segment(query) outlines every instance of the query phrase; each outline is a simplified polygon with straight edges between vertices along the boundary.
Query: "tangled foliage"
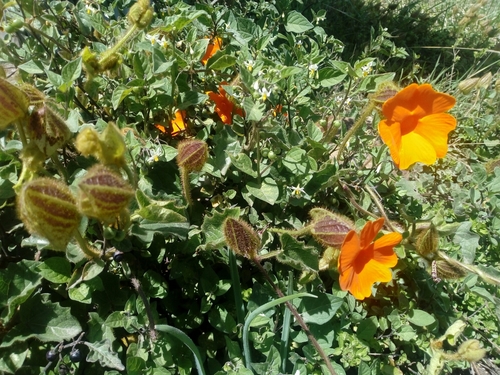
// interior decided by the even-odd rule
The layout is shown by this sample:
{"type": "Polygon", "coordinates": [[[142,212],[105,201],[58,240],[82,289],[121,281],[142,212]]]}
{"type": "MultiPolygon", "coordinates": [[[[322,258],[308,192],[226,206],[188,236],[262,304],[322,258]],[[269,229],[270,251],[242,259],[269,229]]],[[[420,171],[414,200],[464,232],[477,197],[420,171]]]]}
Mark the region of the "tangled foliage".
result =
{"type": "MultiPolygon", "coordinates": [[[[477,64],[458,77],[451,66],[424,76],[415,62],[396,72],[389,69],[409,56],[407,46],[397,45],[382,24],[358,60],[344,61],[344,41],[326,25],[330,9],[306,9],[290,0],[205,2],[131,0],[3,1],[1,5],[3,34],[0,49],[0,372],[22,374],[357,374],[450,373],[455,369],[497,369],[500,343],[499,250],[500,226],[500,81],[498,61],[477,55],[477,64]]],[[[435,25],[420,14],[426,28],[435,25]]]]}

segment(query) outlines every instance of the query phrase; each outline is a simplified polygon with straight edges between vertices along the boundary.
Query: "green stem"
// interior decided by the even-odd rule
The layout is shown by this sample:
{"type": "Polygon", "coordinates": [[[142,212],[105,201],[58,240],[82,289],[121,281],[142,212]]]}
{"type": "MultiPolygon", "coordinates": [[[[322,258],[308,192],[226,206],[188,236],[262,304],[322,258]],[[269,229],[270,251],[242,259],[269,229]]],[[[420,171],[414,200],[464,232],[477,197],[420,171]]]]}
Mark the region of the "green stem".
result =
{"type": "Polygon", "coordinates": [[[238,324],[243,324],[245,319],[244,320],[245,314],[245,308],[243,302],[240,282],[238,268],[236,260],[236,256],[233,251],[229,250],[229,262],[233,293],[234,295],[238,324]]]}
{"type": "MultiPolygon", "coordinates": [[[[286,307],[290,310],[294,317],[306,334],[309,340],[315,348],[317,352],[323,360],[331,375],[337,375],[333,368],[330,360],[319,344],[318,342],[297,310],[291,303],[285,301],[286,307]]],[[[254,260],[255,265],[256,265],[264,276],[267,281],[273,288],[278,296],[281,298],[285,297],[281,290],[272,280],[267,272],[258,260],[254,260]]],[[[245,335],[245,328],[243,332],[245,335]]]]}
{"type": "Polygon", "coordinates": [[[369,114],[372,112],[376,105],[374,101],[370,100],[364,109],[357,121],[347,133],[343,139],[339,148],[337,156],[337,160],[341,160],[344,151],[347,143],[352,136],[359,130],[364,123],[369,114]]]}
{"type": "Polygon", "coordinates": [[[311,233],[310,228],[310,226],[309,226],[304,227],[304,228],[296,230],[289,230],[277,228],[270,228],[267,230],[274,233],[283,234],[288,234],[292,236],[297,237],[301,236],[308,235],[311,233]]]}
{"type": "Polygon", "coordinates": [[[275,300],[269,302],[257,308],[249,314],[245,322],[243,330],[243,346],[245,361],[245,366],[249,369],[251,369],[251,356],[248,336],[250,329],[250,325],[254,318],[265,311],[279,304],[284,303],[291,306],[288,301],[296,298],[307,297],[312,297],[316,298],[316,296],[308,293],[298,293],[293,295],[285,296],[283,295],[279,298],[275,300]]]}
{"type": "Polygon", "coordinates": [[[117,53],[129,40],[133,38],[135,34],[140,30],[138,28],[134,23],[127,31],[123,37],[112,47],[104,52],[101,56],[98,61],[98,66],[107,66],[107,60],[117,53]]]}
{"type": "Polygon", "coordinates": [[[187,169],[182,167],[180,167],[180,173],[182,189],[188,206],[191,207],[193,203],[190,189],[189,178],[189,173],[187,169]]]}
{"type": "Polygon", "coordinates": [[[189,337],[182,331],[174,327],[167,325],[163,324],[161,325],[156,325],[155,327],[157,331],[164,332],[169,334],[175,337],[185,344],[192,352],[194,356],[195,360],[196,370],[197,368],[198,375],[205,375],[204,369],[202,365],[202,359],[200,353],[198,349],[190,337],[189,337]]]}
{"type": "Polygon", "coordinates": [[[78,230],[76,230],[74,236],[78,243],[82,251],[88,259],[99,259],[101,255],[101,253],[95,249],[91,249],[88,245],[88,244],[81,235],[78,230]]]}
{"type": "Polygon", "coordinates": [[[137,278],[133,277],[132,279],[131,277],[131,282],[137,292],[143,303],[145,308],[146,314],[148,319],[150,336],[153,341],[156,341],[157,337],[154,321],[154,319],[149,302],[146,295],[143,290],[139,281],[137,278]]]}
{"type": "MultiPolygon", "coordinates": [[[[283,322],[283,326],[281,338],[280,355],[282,359],[281,368],[281,373],[286,373],[286,367],[288,356],[289,337],[290,333],[291,317],[291,312],[289,309],[285,309],[284,313],[283,322]]],[[[288,281],[287,294],[290,295],[293,293],[293,282],[294,278],[293,275],[293,271],[289,270],[288,274],[289,276],[288,281]]]]}

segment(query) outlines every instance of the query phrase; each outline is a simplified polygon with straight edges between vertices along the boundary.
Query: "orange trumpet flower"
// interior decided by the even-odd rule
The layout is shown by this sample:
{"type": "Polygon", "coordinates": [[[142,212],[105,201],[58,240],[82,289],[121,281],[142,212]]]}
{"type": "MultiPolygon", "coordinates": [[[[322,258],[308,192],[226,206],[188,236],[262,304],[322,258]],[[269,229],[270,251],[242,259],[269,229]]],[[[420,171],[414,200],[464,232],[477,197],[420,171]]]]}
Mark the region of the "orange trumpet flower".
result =
{"type": "Polygon", "coordinates": [[[222,86],[219,86],[219,93],[211,91],[205,93],[211,98],[209,99],[215,103],[215,110],[224,124],[228,125],[232,124],[233,115],[237,114],[243,117],[245,116],[243,109],[238,106],[231,101],[228,97],[228,95],[225,91],[222,86]]]}
{"type": "Polygon", "coordinates": [[[209,43],[206,51],[204,56],[202,57],[201,61],[203,65],[206,65],[208,60],[218,51],[221,49],[222,45],[222,39],[219,37],[214,37],[209,43]]]}
{"type": "Polygon", "coordinates": [[[390,269],[396,265],[398,261],[397,255],[393,251],[394,246],[400,243],[402,237],[400,233],[394,232],[385,235],[375,240],[377,234],[385,223],[383,217],[373,221],[367,222],[359,236],[353,229],[348,233],[343,242],[338,260],[338,268],[340,275],[340,286],[342,290],[347,290],[357,299],[362,300],[371,295],[371,288],[375,282],[388,282],[393,278],[390,269]]]}
{"type": "Polygon", "coordinates": [[[382,109],[385,118],[378,123],[378,131],[383,141],[388,147],[395,164],[401,169],[406,169],[416,162],[421,162],[427,165],[433,164],[437,158],[445,157],[448,147],[448,133],[456,128],[456,120],[452,115],[445,113],[455,105],[455,98],[447,94],[435,91],[430,84],[412,84],[400,91],[393,97],[383,104],[382,109]]]}

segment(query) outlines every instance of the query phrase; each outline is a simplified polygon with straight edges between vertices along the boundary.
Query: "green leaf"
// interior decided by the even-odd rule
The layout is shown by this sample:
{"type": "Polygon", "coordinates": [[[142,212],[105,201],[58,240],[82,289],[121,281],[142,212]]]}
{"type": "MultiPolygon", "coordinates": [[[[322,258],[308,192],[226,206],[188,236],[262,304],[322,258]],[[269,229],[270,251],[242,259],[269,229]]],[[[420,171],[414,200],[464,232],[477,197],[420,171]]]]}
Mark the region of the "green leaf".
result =
{"type": "Polygon", "coordinates": [[[116,110],[124,99],[125,98],[134,90],[132,89],[122,85],[118,85],[114,90],[112,94],[111,101],[114,109],[116,110]]]}
{"type": "Polygon", "coordinates": [[[306,151],[301,148],[297,147],[292,147],[286,154],[282,161],[284,166],[291,172],[295,175],[298,176],[306,174],[310,169],[309,159],[307,155],[306,151]]]}
{"type": "Polygon", "coordinates": [[[82,61],[81,57],[78,57],[78,58],[72,61],[71,61],[64,66],[61,71],[61,75],[63,82],[67,84],[71,83],[79,78],[81,74],[82,68],[82,61]]]}
{"type": "Polygon", "coordinates": [[[242,106],[244,110],[246,115],[245,117],[247,121],[259,121],[262,119],[265,109],[265,104],[259,101],[258,102],[254,102],[252,98],[248,97],[245,97],[243,101],[242,106]]]}
{"type": "Polygon", "coordinates": [[[296,11],[291,11],[287,16],[285,27],[286,31],[296,33],[302,33],[311,29],[315,26],[310,22],[300,13],[296,11]]]}
{"type": "Polygon", "coordinates": [[[71,274],[71,266],[69,262],[66,258],[60,257],[53,257],[45,260],[39,267],[42,277],[53,283],[65,283],[69,281],[71,274]]]}
{"type": "Polygon", "coordinates": [[[415,325],[423,327],[425,326],[429,326],[435,323],[437,321],[436,320],[433,316],[426,312],[422,310],[414,309],[409,312],[408,317],[408,321],[415,325]]]}
{"type": "Polygon", "coordinates": [[[208,96],[205,94],[193,91],[187,91],[189,92],[184,92],[180,94],[180,102],[178,106],[179,109],[185,109],[191,106],[194,106],[203,103],[207,100],[208,96]]]}
{"type": "Polygon", "coordinates": [[[82,342],[91,350],[87,356],[86,361],[93,363],[99,361],[100,365],[104,367],[112,368],[116,369],[120,371],[124,371],[125,367],[122,363],[117,354],[113,351],[109,340],[103,340],[99,342],[91,343],[86,341],[82,342]]]}
{"type": "Polygon", "coordinates": [[[479,241],[480,237],[475,233],[471,232],[472,222],[462,222],[458,228],[453,238],[453,242],[461,247],[462,255],[465,263],[471,264],[474,262],[476,251],[479,245],[479,241]]]}
{"type": "Polygon", "coordinates": [[[285,233],[280,236],[281,247],[282,251],[277,255],[277,260],[294,268],[299,270],[312,272],[317,274],[319,265],[318,251],[315,247],[307,246],[304,243],[297,240],[293,237],[285,233]]]}
{"type": "Polygon", "coordinates": [[[19,342],[7,348],[0,349],[0,373],[13,374],[17,372],[23,365],[26,358],[31,351],[28,347],[27,342],[19,342]]]}
{"type": "Polygon", "coordinates": [[[301,299],[297,307],[298,310],[306,323],[313,323],[319,325],[327,324],[335,315],[337,311],[343,304],[343,298],[338,297],[325,293],[315,292],[317,293],[311,293],[318,298],[310,299],[301,299]]]}
{"type": "Polygon", "coordinates": [[[275,180],[267,176],[260,184],[253,182],[249,182],[246,186],[246,188],[250,194],[259,199],[272,205],[275,204],[279,196],[279,189],[275,180]]]}
{"type": "Polygon", "coordinates": [[[28,73],[29,74],[43,74],[45,69],[43,65],[40,61],[35,61],[31,60],[18,66],[18,68],[28,73]]]}
{"type": "Polygon", "coordinates": [[[298,74],[304,71],[304,69],[299,67],[291,66],[290,67],[286,67],[280,70],[281,79],[287,78],[287,77],[298,74]]]}
{"type": "Polygon", "coordinates": [[[18,306],[24,303],[31,295],[36,288],[40,285],[42,278],[38,270],[39,262],[23,260],[17,263],[9,263],[7,268],[0,271],[0,307],[5,308],[0,315],[3,324],[7,324],[17,310],[18,306]]]}
{"type": "Polygon", "coordinates": [[[489,301],[493,303],[494,305],[496,302],[494,296],[484,288],[476,286],[470,289],[472,292],[489,301]]]}
{"type": "Polygon", "coordinates": [[[207,69],[218,70],[222,70],[229,67],[234,66],[237,60],[236,56],[228,55],[223,53],[220,57],[218,52],[208,60],[207,65],[206,64],[207,69]]]}
{"type": "Polygon", "coordinates": [[[253,169],[253,165],[252,161],[249,156],[243,153],[238,153],[240,154],[234,155],[234,156],[230,154],[229,156],[233,165],[240,170],[245,173],[255,178],[257,177],[257,172],[253,169]]]}
{"type": "Polygon", "coordinates": [[[375,91],[380,84],[384,82],[389,82],[394,80],[395,74],[396,73],[385,73],[383,74],[372,74],[367,76],[363,78],[358,89],[359,90],[364,92],[365,91],[375,91]]]}
{"type": "Polygon", "coordinates": [[[240,208],[227,208],[221,213],[216,212],[211,216],[206,216],[201,227],[202,232],[205,237],[205,249],[208,250],[214,249],[218,249],[225,245],[225,242],[223,230],[223,224],[226,218],[230,217],[236,219],[240,217],[240,208]]]}
{"type": "Polygon", "coordinates": [[[58,303],[54,303],[42,300],[42,295],[36,295],[30,299],[19,308],[20,323],[7,333],[3,339],[0,347],[7,347],[18,341],[24,341],[31,337],[34,337],[43,342],[50,342],[48,341],[58,342],[71,339],[81,333],[82,329],[78,320],[71,315],[71,309],[68,307],[61,307],[58,303]]]}
{"type": "Polygon", "coordinates": [[[319,82],[322,87],[330,87],[336,85],[340,83],[347,77],[347,73],[335,68],[327,67],[319,70],[318,73],[318,78],[319,82]]]}
{"type": "Polygon", "coordinates": [[[211,325],[216,329],[227,334],[231,334],[236,332],[236,322],[234,319],[223,306],[215,305],[209,312],[208,316],[208,320],[211,325]]]}

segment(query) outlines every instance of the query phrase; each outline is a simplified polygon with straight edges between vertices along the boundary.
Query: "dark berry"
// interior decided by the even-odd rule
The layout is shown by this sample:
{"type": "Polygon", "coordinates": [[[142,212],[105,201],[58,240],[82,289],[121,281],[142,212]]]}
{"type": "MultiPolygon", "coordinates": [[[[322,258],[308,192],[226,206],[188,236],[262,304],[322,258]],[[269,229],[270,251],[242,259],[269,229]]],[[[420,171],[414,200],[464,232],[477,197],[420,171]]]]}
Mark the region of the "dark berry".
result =
{"type": "Polygon", "coordinates": [[[124,254],[123,252],[119,251],[115,251],[113,255],[113,260],[117,262],[121,262],[123,260],[124,254]]]}
{"type": "Polygon", "coordinates": [[[55,361],[58,357],[57,352],[55,350],[51,349],[46,353],[46,357],[47,361],[51,362],[55,361]]]}
{"type": "Polygon", "coordinates": [[[75,363],[76,362],[80,362],[81,360],[81,353],[79,349],[75,349],[70,352],[70,360],[75,363]]]}

